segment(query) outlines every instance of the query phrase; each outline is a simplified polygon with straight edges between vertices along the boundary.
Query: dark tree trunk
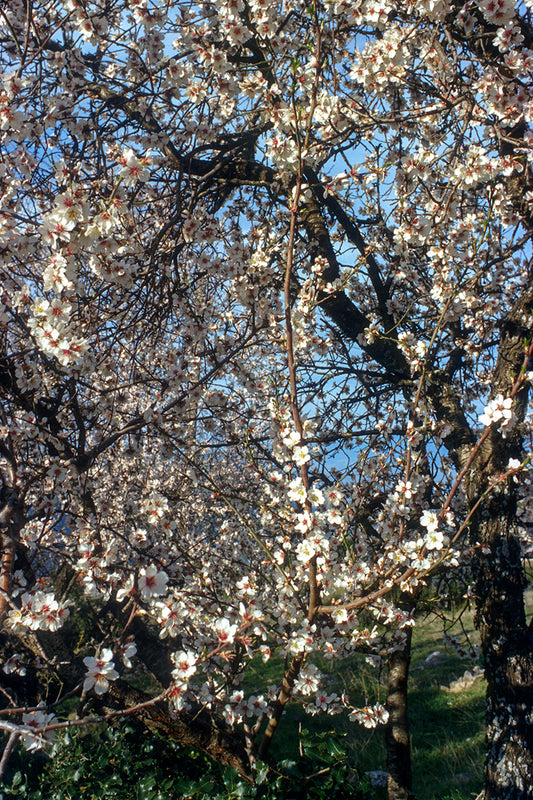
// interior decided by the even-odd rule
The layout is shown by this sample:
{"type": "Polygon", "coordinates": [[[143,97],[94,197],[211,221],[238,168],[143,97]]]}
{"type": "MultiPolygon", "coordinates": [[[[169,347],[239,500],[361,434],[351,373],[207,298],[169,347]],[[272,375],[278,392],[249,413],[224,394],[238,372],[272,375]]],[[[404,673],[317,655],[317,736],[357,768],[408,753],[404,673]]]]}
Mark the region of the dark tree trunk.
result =
{"type": "Polygon", "coordinates": [[[388,794],[388,800],[409,800],[412,796],[411,792],[412,786],[411,757],[408,712],[408,680],[411,652],[412,630],[410,626],[399,633],[401,637],[391,650],[388,657],[387,696],[386,706],[389,714],[385,735],[386,741],[388,780],[387,788],[388,794]]]}
{"type": "Polygon", "coordinates": [[[492,495],[485,505],[483,518],[477,524],[480,552],[477,565],[476,593],[477,597],[477,623],[480,633],[487,685],[486,706],[486,751],[484,800],[531,800],[533,796],[533,639],[531,627],[526,622],[523,593],[525,584],[516,521],[516,501],[508,487],[492,495]]]}
{"type": "Polygon", "coordinates": [[[483,441],[466,484],[467,496],[472,509],[480,502],[471,524],[472,540],[477,550],[476,579],[477,625],[480,634],[487,686],[486,709],[486,748],[484,800],[533,800],[533,640],[531,627],[527,625],[524,604],[525,577],[521,558],[517,509],[519,497],[518,485],[507,472],[510,458],[523,460],[523,424],[528,404],[529,383],[520,381],[520,376],[530,366],[532,331],[523,326],[531,324],[533,308],[533,283],[529,283],[502,325],[492,394],[512,395],[515,421],[505,437],[494,424],[487,438],[483,441]]]}

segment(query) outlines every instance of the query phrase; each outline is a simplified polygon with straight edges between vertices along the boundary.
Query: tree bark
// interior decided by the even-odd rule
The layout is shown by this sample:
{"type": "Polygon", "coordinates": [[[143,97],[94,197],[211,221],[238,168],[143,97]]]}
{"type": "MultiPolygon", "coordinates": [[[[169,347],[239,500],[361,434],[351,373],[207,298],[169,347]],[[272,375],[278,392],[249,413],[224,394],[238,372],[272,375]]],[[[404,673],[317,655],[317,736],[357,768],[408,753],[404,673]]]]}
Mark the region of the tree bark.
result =
{"type": "Polygon", "coordinates": [[[520,554],[520,545],[517,535],[514,497],[508,493],[500,492],[491,497],[487,505],[488,518],[481,520],[478,527],[481,549],[477,564],[476,588],[477,602],[477,625],[479,629],[487,683],[486,706],[486,750],[484,800],[532,800],[533,790],[533,633],[526,623],[523,596],[525,582],[520,554]]]}
{"type": "Polygon", "coordinates": [[[389,715],[385,733],[387,757],[387,767],[388,775],[387,792],[388,800],[411,800],[412,778],[410,741],[408,711],[408,679],[411,655],[412,628],[408,627],[401,632],[401,639],[391,648],[388,658],[387,695],[386,705],[389,715]]]}
{"type": "Polygon", "coordinates": [[[533,632],[526,622],[524,595],[526,583],[521,555],[517,510],[519,498],[518,486],[511,475],[505,476],[510,458],[523,458],[523,423],[528,403],[528,382],[517,383],[531,356],[531,348],[524,345],[532,339],[533,284],[529,284],[518,299],[503,326],[494,375],[492,397],[501,392],[505,397],[514,392],[513,408],[516,420],[505,438],[494,426],[477,455],[466,488],[471,509],[484,494],[482,505],[474,516],[471,527],[472,540],[477,549],[475,567],[477,626],[479,630],[487,684],[486,707],[486,750],[484,800],[532,800],[533,791],[533,632]]]}

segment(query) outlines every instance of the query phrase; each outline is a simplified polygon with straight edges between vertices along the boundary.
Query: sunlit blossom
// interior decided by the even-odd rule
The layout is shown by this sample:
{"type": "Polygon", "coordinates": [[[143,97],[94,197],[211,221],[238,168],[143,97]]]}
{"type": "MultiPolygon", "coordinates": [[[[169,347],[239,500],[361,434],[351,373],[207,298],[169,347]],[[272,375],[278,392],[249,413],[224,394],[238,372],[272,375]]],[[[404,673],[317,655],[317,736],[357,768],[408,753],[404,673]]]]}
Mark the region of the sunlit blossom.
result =
{"type": "Polygon", "coordinates": [[[158,570],[156,566],[152,565],[145,568],[141,568],[138,579],[138,585],[141,596],[144,600],[149,600],[154,597],[158,597],[164,594],[167,590],[168,576],[166,572],[162,570],[158,570]]]}
{"type": "Polygon", "coordinates": [[[104,694],[108,690],[110,681],[114,681],[119,677],[118,672],[114,669],[113,652],[107,648],[103,648],[98,656],[92,657],[85,657],[83,661],[87,669],[87,673],[83,685],[84,691],[89,691],[94,688],[95,693],[99,695],[104,694]]]}

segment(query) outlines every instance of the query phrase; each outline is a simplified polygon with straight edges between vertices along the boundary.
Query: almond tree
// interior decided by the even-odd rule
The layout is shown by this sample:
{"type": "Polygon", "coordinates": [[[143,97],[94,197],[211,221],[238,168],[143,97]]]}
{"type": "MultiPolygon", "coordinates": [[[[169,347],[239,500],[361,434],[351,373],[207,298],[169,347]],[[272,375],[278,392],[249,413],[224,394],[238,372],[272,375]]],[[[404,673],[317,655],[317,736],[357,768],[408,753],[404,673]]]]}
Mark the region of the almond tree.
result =
{"type": "Polygon", "coordinates": [[[268,760],[270,743],[289,698],[298,699],[310,714],[348,712],[352,720],[372,727],[389,716],[390,798],[410,794],[405,698],[412,613],[420,592],[438,570],[472,569],[488,690],[484,800],[530,798],[533,782],[532,641],[524,610],[521,536],[531,520],[528,409],[533,301],[531,274],[532,28],[529,2],[360,2],[124,0],[14,1],[0,11],[3,81],[0,115],[1,244],[2,538],[1,607],[5,628],[2,729],[9,734],[2,765],[18,737],[34,748],[62,724],[49,716],[67,692],[81,695],[80,715],[133,713],[144,723],[233,765],[251,781],[257,757],[268,760]],[[389,649],[391,673],[389,707],[362,708],[323,690],[313,653],[337,660],[358,650],[372,654],[389,649]],[[276,652],[287,666],[279,683],[246,698],[239,685],[249,663],[276,652]],[[126,677],[134,654],[162,687],[156,696],[136,691],[126,677]],[[21,668],[33,671],[35,692],[20,677],[21,668]],[[359,609],[370,611],[376,625],[362,625],[359,609]],[[73,620],[84,619],[83,635],[74,634],[73,620]]]}

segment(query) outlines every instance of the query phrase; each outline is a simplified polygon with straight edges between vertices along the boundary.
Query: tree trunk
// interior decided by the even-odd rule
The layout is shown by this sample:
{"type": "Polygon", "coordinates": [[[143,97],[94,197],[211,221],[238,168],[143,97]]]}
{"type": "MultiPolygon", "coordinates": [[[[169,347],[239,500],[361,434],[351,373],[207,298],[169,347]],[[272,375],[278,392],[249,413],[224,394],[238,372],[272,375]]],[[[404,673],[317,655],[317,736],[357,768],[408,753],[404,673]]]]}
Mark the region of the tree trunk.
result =
{"type": "Polygon", "coordinates": [[[412,786],[411,758],[408,713],[408,678],[411,654],[412,628],[408,627],[397,633],[398,641],[392,645],[388,658],[387,697],[386,705],[389,715],[385,735],[386,741],[388,780],[387,786],[388,800],[409,800],[412,796],[411,792],[412,786]]]}
{"type": "Polygon", "coordinates": [[[480,633],[487,685],[486,706],[486,752],[484,800],[531,800],[533,796],[533,639],[531,626],[527,627],[523,595],[525,583],[516,524],[516,502],[512,492],[508,488],[492,495],[485,505],[484,516],[476,526],[481,547],[477,565],[476,595],[477,599],[477,623],[480,633]]]}

